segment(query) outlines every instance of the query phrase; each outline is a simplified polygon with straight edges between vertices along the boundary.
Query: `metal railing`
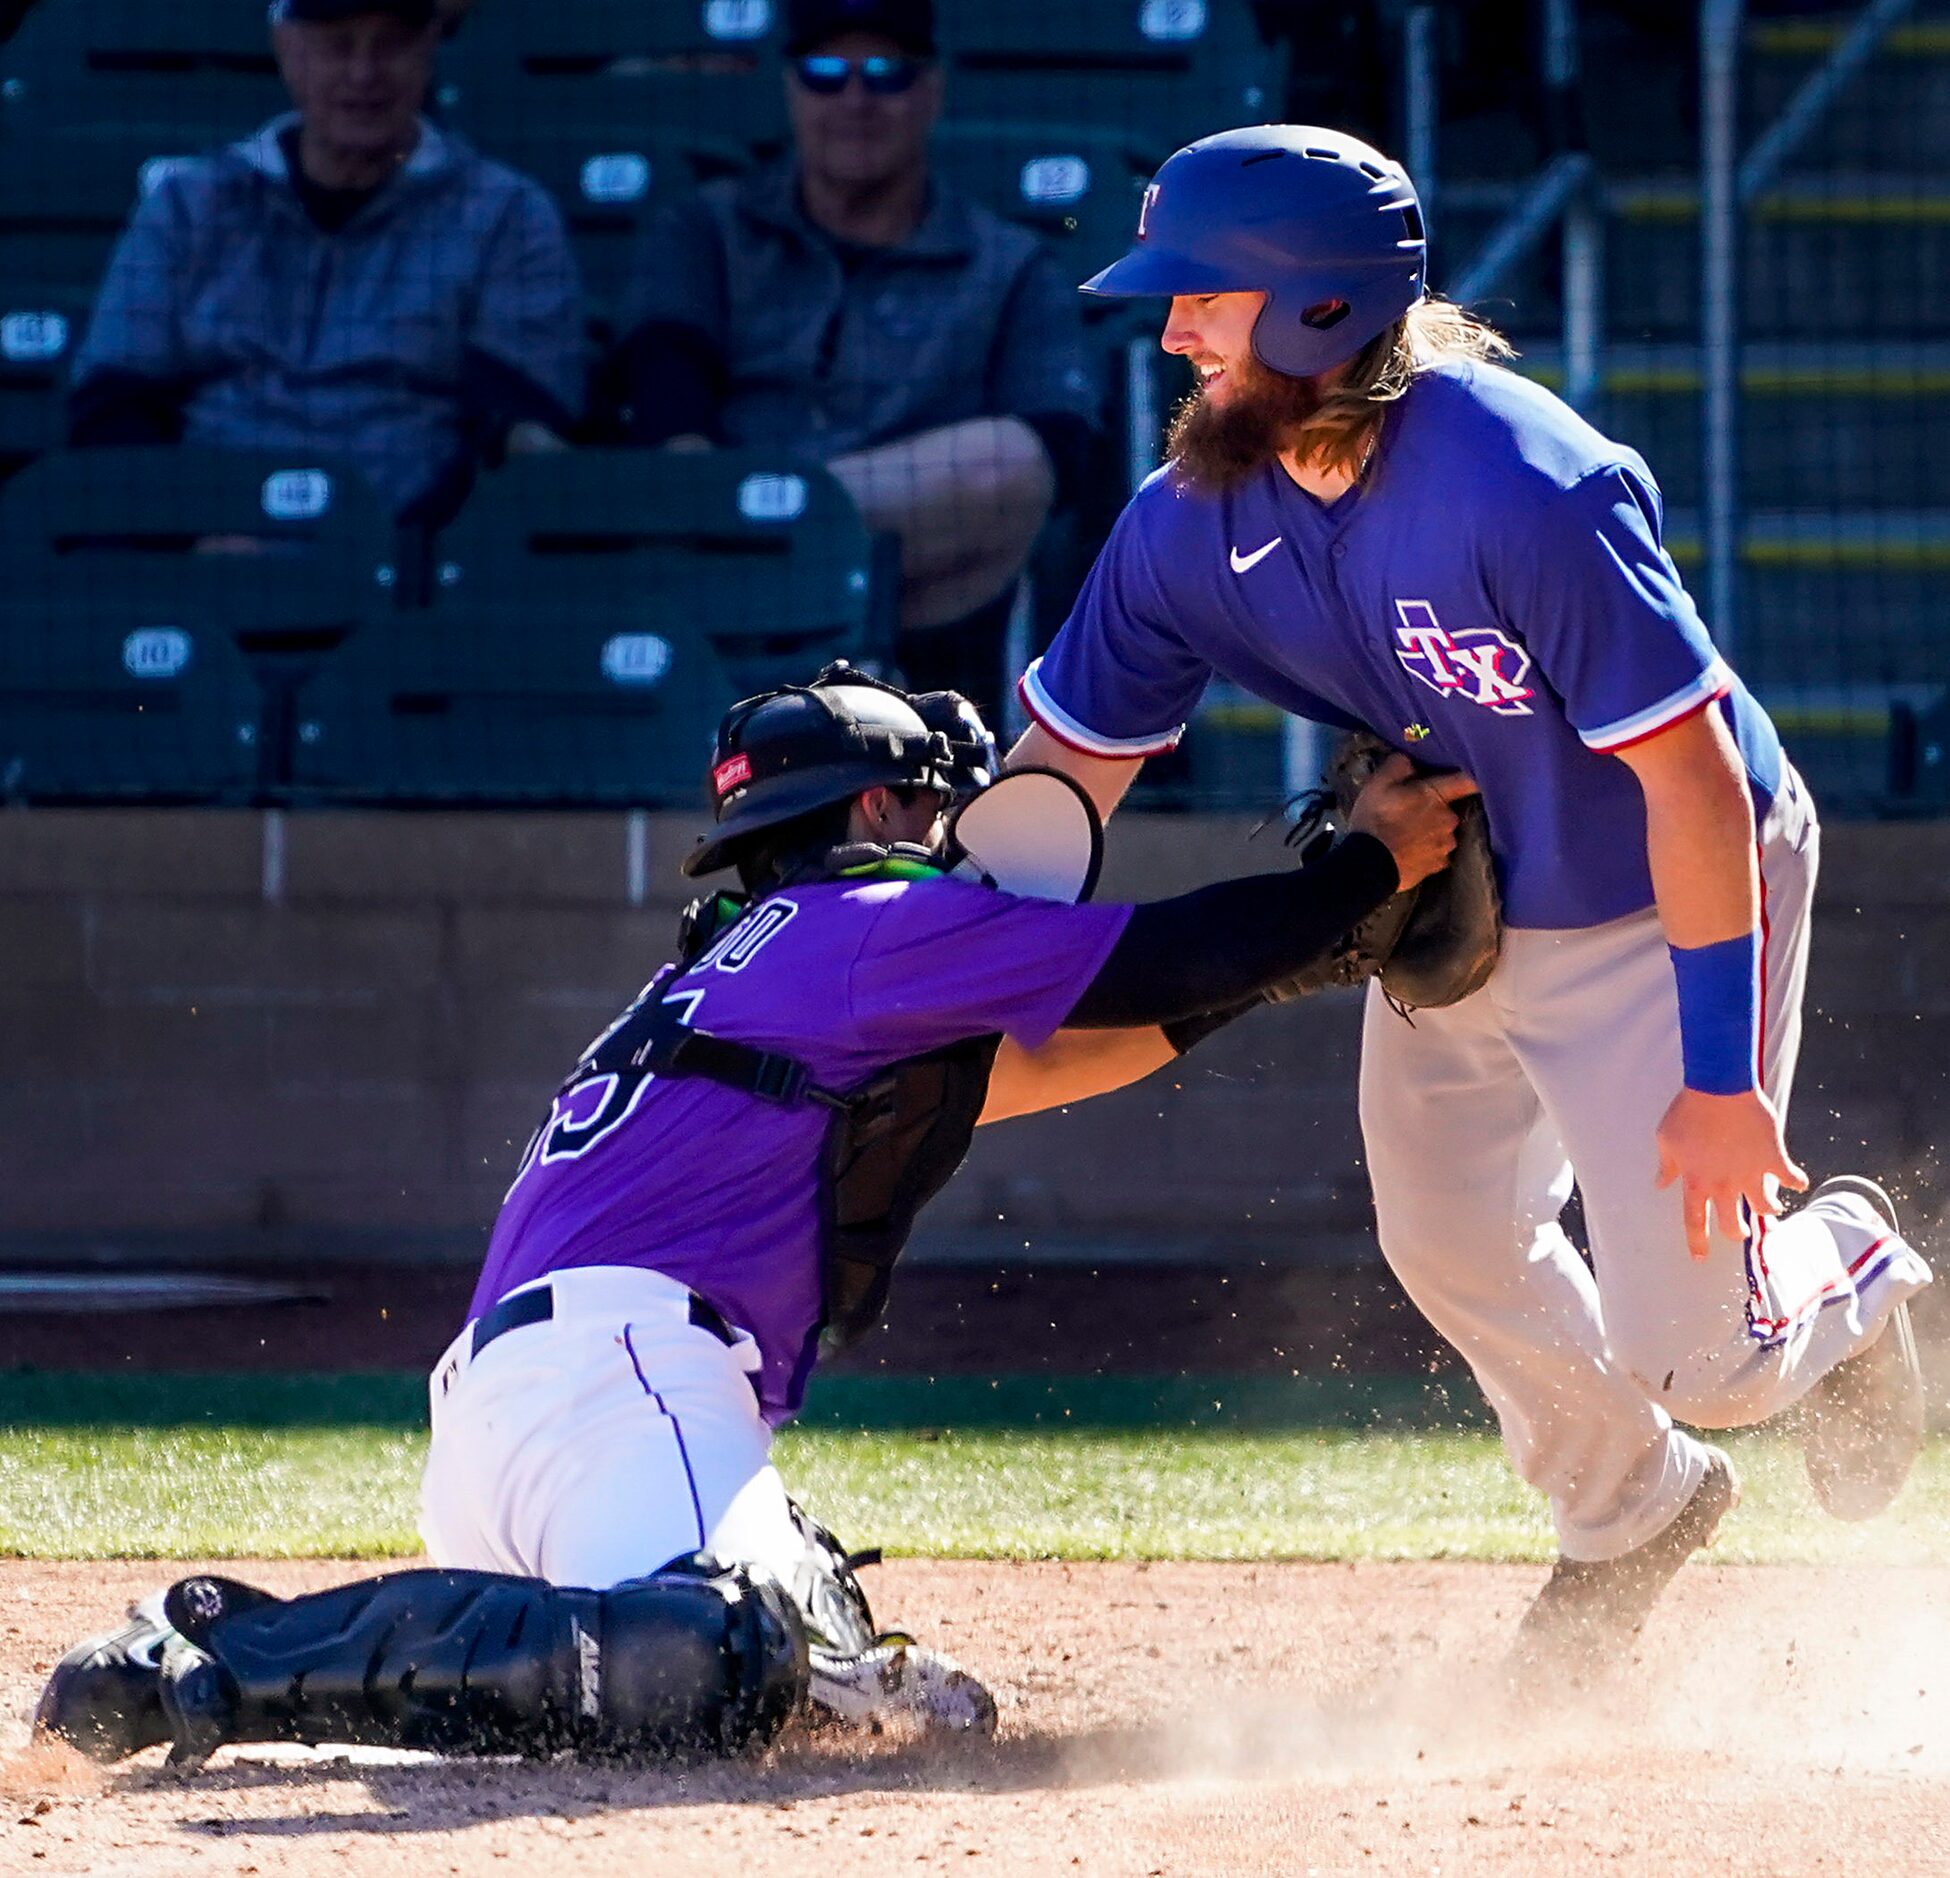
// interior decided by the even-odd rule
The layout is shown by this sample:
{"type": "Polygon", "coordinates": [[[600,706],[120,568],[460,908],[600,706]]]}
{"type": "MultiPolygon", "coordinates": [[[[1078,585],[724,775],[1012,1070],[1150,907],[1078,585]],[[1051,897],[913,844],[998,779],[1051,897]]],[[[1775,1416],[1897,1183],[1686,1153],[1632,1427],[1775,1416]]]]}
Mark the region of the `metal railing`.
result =
{"type": "Polygon", "coordinates": [[[1746,15],[1744,0],[1705,0],[1700,15],[1701,143],[1702,527],[1709,623],[1722,650],[1731,651],[1740,638],[1740,569],[1744,530],[1740,489],[1741,332],[1741,246],[1746,213],[1833,108],[1846,89],[1913,6],[1913,0],[1872,0],[1744,155],[1740,154],[1741,76],[1746,15]]]}
{"type": "MultiPolygon", "coordinates": [[[[1578,11],[1574,0],[1546,0],[1542,22],[1541,73],[1546,101],[1546,135],[1564,145],[1546,160],[1468,261],[1449,278],[1448,295],[1465,306],[1494,292],[1514,268],[1556,231],[1561,242],[1563,395],[1577,409],[1588,410],[1603,382],[1604,209],[1595,166],[1588,152],[1576,146],[1576,94],[1580,76],[1578,11]]],[[[1417,94],[1433,84],[1433,61],[1416,55],[1418,46],[1432,39],[1434,8],[1411,7],[1405,25],[1405,120],[1411,127],[1425,118],[1430,122],[1430,167],[1426,176],[1412,168],[1426,204],[1438,189],[1433,163],[1434,101],[1417,94]]]]}

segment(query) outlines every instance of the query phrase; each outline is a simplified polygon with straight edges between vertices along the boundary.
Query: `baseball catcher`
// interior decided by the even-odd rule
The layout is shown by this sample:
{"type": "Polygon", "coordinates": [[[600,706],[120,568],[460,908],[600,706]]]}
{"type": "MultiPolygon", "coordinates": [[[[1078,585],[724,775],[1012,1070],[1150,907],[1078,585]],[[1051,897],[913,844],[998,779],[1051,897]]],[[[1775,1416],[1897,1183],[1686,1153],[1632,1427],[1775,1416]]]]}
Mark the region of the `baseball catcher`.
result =
{"type": "Polygon", "coordinates": [[[583,1054],[558,1090],[515,1169],[465,1324],[435,1368],[420,1524],[433,1565],[287,1601],[216,1576],[189,1578],[59,1664],[40,1704],[39,1727],[107,1760],[165,1740],[191,1764],[226,1742],[325,1740],[495,1754],[712,1755],[762,1747],[806,1704],[841,1721],[987,1730],[995,1704],[972,1673],[876,1622],[845,1548],[790,1500],[770,1457],[773,1430],[797,1411],[818,1355],[876,1324],[918,1211],[960,1164],[975,1127],[1128,1085],[1309,968],[1363,918],[1444,867],[1466,778],[1420,778],[1393,756],[1350,799],[1347,834],[1313,845],[1303,866],[1140,906],[1087,904],[1101,833],[1082,792],[1045,772],[996,781],[995,747],[971,705],[950,693],[914,698],[842,667],[736,705],[720,725],[708,779],[717,825],[683,864],[693,878],[735,870],[739,886],[700,899],[685,916],[675,956],[583,1054]]]}

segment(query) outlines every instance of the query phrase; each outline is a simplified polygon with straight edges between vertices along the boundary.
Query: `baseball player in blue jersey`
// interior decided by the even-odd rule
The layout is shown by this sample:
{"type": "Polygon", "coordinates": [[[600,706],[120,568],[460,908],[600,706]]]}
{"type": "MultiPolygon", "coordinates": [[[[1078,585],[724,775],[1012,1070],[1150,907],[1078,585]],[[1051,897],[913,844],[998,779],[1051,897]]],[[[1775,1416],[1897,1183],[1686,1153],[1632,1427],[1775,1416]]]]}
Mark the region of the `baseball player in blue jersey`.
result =
{"type": "Polygon", "coordinates": [[[1075,904],[1093,880],[1099,828],[1080,791],[1056,776],[1018,776],[991,788],[995,748],[968,702],[946,693],[916,700],[843,669],[736,706],[721,726],[709,780],[718,825],[685,864],[694,877],[736,867],[743,889],[697,903],[672,958],[582,1056],[549,1105],[514,1174],[464,1326],[434,1370],[421,1526],[434,1565],[288,1601],[209,1575],[185,1580],[56,1667],[38,1726],[108,1760],[164,1740],[191,1763],[229,1741],[320,1740],[478,1752],[708,1753],[763,1745],[806,1700],[839,1720],[987,1728],[995,1710],[980,1682],[946,1658],[876,1628],[852,1560],[790,1500],[770,1458],[773,1430],[797,1411],[820,1349],[873,1326],[916,1213],[959,1165],[975,1126],[1111,1090],[1156,1069],[1316,959],[1350,925],[1447,863],[1466,779],[1428,786],[1399,761],[1367,785],[1343,838],[1296,870],[1218,885],[1145,907],[1075,904]]]}
{"type": "Polygon", "coordinates": [[[1524,1625],[1529,1655],[1610,1655],[1738,1497],[1727,1456],[1673,1425],[1749,1425],[1798,1404],[1808,1473],[1822,1504],[1844,1519],[1870,1516],[1895,1496],[1921,1443],[1921,1389],[1904,1304],[1931,1277],[1878,1186],[1843,1175],[1782,1218],[1778,1190],[1807,1186],[1782,1137],[1797,1047],[1818,834],[1814,810],[1767,717],[1713,645],[1661,540],[1661,497],[1647,465],[1546,391],[1503,369],[1500,338],[1424,292],[1424,235],[1412,181],[1379,151],[1326,129],[1267,126],[1204,138],[1171,157],[1146,193],[1134,246],[1084,291],[1170,299],[1162,345],[1197,368],[1201,386],[1175,420],[1168,463],[1128,504],[1054,644],[1020,684],[1033,724],[1010,761],[1064,769],[1109,813],[1146,757],[1171,748],[1213,673],[1324,726],[1366,727],[1432,770],[1464,768],[1480,785],[1508,925],[1496,971],[1476,994],[1405,1021],[1369,987],[1360,1104],[1383,1251],[1413,1300],[1473,1366],[1521,1475],[1550,1497],[1562,1558],[1524,1625]],[[1576,1176],[1590,1232],[1589,1269],[1558,1224],[1576,1176]]]}

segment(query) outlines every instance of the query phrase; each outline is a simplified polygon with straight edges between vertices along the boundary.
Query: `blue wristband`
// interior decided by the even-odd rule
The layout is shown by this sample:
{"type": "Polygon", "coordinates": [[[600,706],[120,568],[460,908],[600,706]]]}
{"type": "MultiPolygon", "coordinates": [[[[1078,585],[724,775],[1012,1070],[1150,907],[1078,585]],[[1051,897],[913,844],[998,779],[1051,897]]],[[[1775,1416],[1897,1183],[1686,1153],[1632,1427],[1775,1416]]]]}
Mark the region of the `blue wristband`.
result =
{"type": "Polygon", "coordinates": [[[1668,947],[1676,979],[1685,1087],[1699,1092],[1718,1095],[1737,1095],[1755,1089],[1758,1079],[1760,942],[1758,933],[1752,933],[1697,948],[1668,947]]]}

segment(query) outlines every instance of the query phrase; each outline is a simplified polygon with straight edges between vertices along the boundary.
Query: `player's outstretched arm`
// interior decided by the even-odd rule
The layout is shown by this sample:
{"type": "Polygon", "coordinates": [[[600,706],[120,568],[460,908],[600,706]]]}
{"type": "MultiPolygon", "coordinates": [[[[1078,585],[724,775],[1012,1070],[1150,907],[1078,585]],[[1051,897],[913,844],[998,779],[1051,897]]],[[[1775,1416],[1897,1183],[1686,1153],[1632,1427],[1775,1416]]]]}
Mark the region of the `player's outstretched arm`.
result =
{"type": "Polygon", "coordinates": [[[1178,1056],[1179,1050],[1159,1026],[1099,1031],[1061,1030],[1039,1049],[1030,1052],[1006,1037],[997,1051],[980,1125],[1086,1100],[1135,1083],[1178,1056]]]}
{"type": "Polygon", "coordinates": [[[1008,754],[1005,769],[1039,768],[1055,770],[1073,779],[1090,797],[1102,822],[1108,822],[1144,764],[1142,758],[1114,759],[1090,755],[1062,742],[1040,724],[1032,723],[1008,754]]]}
{"type": "Polygon", "coordinates": [[[1455,801],[1476,789],[1466,776],[1414,777],[1384,768],[1356,807],[1352,830],[1323,857],[1293,871],[1225,880],[1161,901],[1135,906],[1109,956],[1066,1017],[1066,1026],[1103,1030],[1164,1026],[1169,1040],[1174,1027],[1207,1014],[1243,1009],[1302,970],[1402,887],[1413,884],[1444,867],[1455,840],[1455,801]]]}
{"type": "Polygon", "coordinates": [[[1466,776],[1422,777],[1399,755],[1380,768],[1356,805],[1351,832],[1323,859],[1294,872],[1232,880],[1134,908],[1118,943],[1070,1015],[1069,1026],[1033,1053],[1005,1040],[998,1052],[981,1121],[991,1122],[1089,1098],[1132,1083],[1181,1054],[1202,1036],[1257,1004],[1269,987],[1287,980],[1403,886],[1415,884],[1445,866],[1456,836],[1453,803],[1476,788],[1466,776]]]}
{"type": "Polygon", "coordinates": [[[1658,1185],[1682,1184],[1687,1245],[1695,1260],[1709,1255],[1709,1208],[1723,1234],[1737,1241],[1743,1234],[1741,1203],[1764,1216],[1778,1213],[1776,1184],[1805,1189],[1808,1178],[1787,1154],[1780,1121],[1759,1081],[1759,897],[1751,803],[1741,759],[1718,709],[1711,707],[1618,754],[1638,778],[1646,799],[1649,857],[1656,903],[1678,978],[1684,1082],[1657,1130],[1658,1185]]]}

